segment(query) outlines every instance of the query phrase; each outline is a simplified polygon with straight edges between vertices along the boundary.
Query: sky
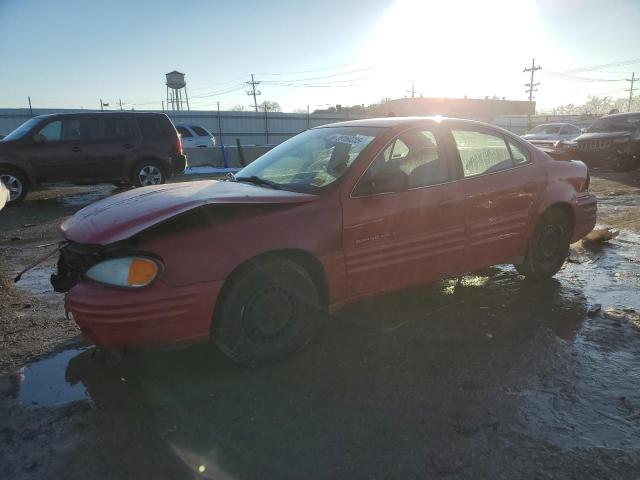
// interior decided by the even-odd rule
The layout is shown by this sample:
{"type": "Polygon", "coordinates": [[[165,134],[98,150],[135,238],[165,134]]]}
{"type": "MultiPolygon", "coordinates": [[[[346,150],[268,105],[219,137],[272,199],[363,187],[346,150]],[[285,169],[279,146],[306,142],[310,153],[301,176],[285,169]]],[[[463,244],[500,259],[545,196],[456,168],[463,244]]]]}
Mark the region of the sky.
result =
{"type": "Polygon", "coordinates": [[[0,108],[26,107],[29,95],[34,107],[99,108],[100,98],[112,108],[121,100],[125,109],[159,109],[166,95],[164,74],[175,69],[185,73],[191,109],[229,109],[235,105],[252,106],[253,99],[246,92],[251,72],[260,83],[258,100],[278,101],[284,111],[340,105],[371,104],[381,99],[408,96],[413,81],[417,95],[480,98],[494,96],[526,100],[525,84],[531,79],[523,70],[534,58],[543,69],[535,73],[537,110],[569,103],[583,103],[589,95],[625,97],[632,71],[640,75],[640,0],[324,0],[216,1],[192,0],[185,2],[158,0],[0,0],[0,108]]]}

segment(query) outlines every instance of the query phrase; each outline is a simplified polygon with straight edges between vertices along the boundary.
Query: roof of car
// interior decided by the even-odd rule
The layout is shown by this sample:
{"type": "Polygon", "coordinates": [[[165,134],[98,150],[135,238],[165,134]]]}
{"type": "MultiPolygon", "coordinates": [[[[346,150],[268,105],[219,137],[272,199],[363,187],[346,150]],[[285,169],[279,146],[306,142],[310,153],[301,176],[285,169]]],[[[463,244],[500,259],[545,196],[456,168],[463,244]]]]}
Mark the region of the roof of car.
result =
{"type": "Polygon", "coordinates": [[[567,125],[572,126],[578,128],[580,128],[571,123],[565,122],[556,122],[552,123],[546,123],[537,125],[536,127],[556,126],[563,126],[567,125]]]}
{"type": "Polygon", "coordinates": [[[608,115],[606,115],[601,118],[616,118],[631,117],[640,116],[640,112],[629,112],[627,113],[620,113],[608,115]]]}
{"type": "Polygon", "coordinates": [[[323,128],[340,126],[343,127],[363,127],[386,128],[395,127],[399,125],[409,125],[430,122],[438,122],[438,123],[455,121],[456,122],[462,122],[471,124],[486,125],[481,122],[470,120],[453,118],[438,116],[415,116],[411,117],[393,117],[375,118],[354,120],[322,125],[314,128],[323,128]]]}
{"type": "Polygon", "coordinates": [[[84,112],[55,113],[39,115],[36,118],[62,117],[69,116],[79,116],[102,115],[108,116],[113,115],[119,115],[117,116],[126,115],[159,115],[166,116],[166,114],[159,112],[126,111],[111,111],[103,112],[89,111],[84,112]]]}

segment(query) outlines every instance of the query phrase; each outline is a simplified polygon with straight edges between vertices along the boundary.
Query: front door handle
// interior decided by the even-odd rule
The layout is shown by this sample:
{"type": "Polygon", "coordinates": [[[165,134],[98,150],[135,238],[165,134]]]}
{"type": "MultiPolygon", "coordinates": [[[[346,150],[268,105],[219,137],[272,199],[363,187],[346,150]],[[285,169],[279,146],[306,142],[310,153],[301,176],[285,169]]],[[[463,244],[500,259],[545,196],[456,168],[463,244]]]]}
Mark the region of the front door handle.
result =
{"type": "Polygon", "coordinates": [[[74,152],[79,152],[81,151],[81,147],[77,146],[75,146],[71,148],[71,151],[74,152]]]}
{"type": "Polygon", "coordinates": [[[122,146],[126,149],[130,149],[133,148],[133,145],[129,143],[125,144],[122,146]]]}

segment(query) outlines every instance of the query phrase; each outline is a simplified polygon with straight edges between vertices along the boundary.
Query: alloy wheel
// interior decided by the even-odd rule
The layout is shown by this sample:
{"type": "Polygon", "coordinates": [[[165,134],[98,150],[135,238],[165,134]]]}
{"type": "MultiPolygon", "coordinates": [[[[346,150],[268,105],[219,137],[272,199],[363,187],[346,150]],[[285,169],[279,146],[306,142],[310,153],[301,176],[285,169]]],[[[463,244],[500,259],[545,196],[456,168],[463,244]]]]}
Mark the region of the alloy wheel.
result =
{"type": "Polygon", "coordinates": [[[11,174],[0,174],[0,180],[6,187],[10,191],[10,196],[9,201],[14,201],[22,196],[23,188],[22,182],[18,178],[11,174]]]}
{"type": "Polygon", "coordinates": [[[143,186],[157,185],[162,183],[163,178],[161,170],[157,167],[153,165],[146,165],[139,170],[138,176],[140,185],[143,186]]]}

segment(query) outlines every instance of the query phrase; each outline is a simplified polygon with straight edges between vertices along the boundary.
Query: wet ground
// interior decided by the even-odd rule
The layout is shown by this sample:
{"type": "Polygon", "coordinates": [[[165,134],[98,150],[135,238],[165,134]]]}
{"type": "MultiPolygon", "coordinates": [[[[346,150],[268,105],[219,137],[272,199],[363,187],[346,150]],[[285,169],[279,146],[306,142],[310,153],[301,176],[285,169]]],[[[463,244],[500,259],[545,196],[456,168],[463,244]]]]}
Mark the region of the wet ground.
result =
{"type": "MultiPolygon", "coordinates": [[[[594,179],[594,189],[600,197],[600,222],[622,228],[620,235],[608,244],[575,244],[569,261],[554,281],[539,283],[526,281],[507,266],[355,304],[327,321],[311,345],[294,360],[262,370],[241,370],[214,350],[203,346],[176,352],[138,354],[120,362],[73,339],[75,331],[61,314],[60,299],[47,290],[48,265],[41,267],[19,290],[5,282],[2,294],[17,305],[1,311],[3,323],[21,325],[35,318],[40,345],[54,353],[19,366],[27,351],[12,344],[5,327],[4,346],[16,356],[1,361],[6,374],[0,381],[0,478],[221,478],[238,479],[291,478],[638,478],[640,465],[640,248],[637,178],[594,179]],[[64,331],[52,340],[40,324],[59,318],[64,331]]],[[[10,251],[24,264],[53,237],[44,216],[32,222],[21,218],[0,241],[3,263],[10,251]]],[[[75,209],[58,199],[53,212],[62,216],[75,209]]],[[[3,280],[18,267],[1,265],[3,280]]]]}

